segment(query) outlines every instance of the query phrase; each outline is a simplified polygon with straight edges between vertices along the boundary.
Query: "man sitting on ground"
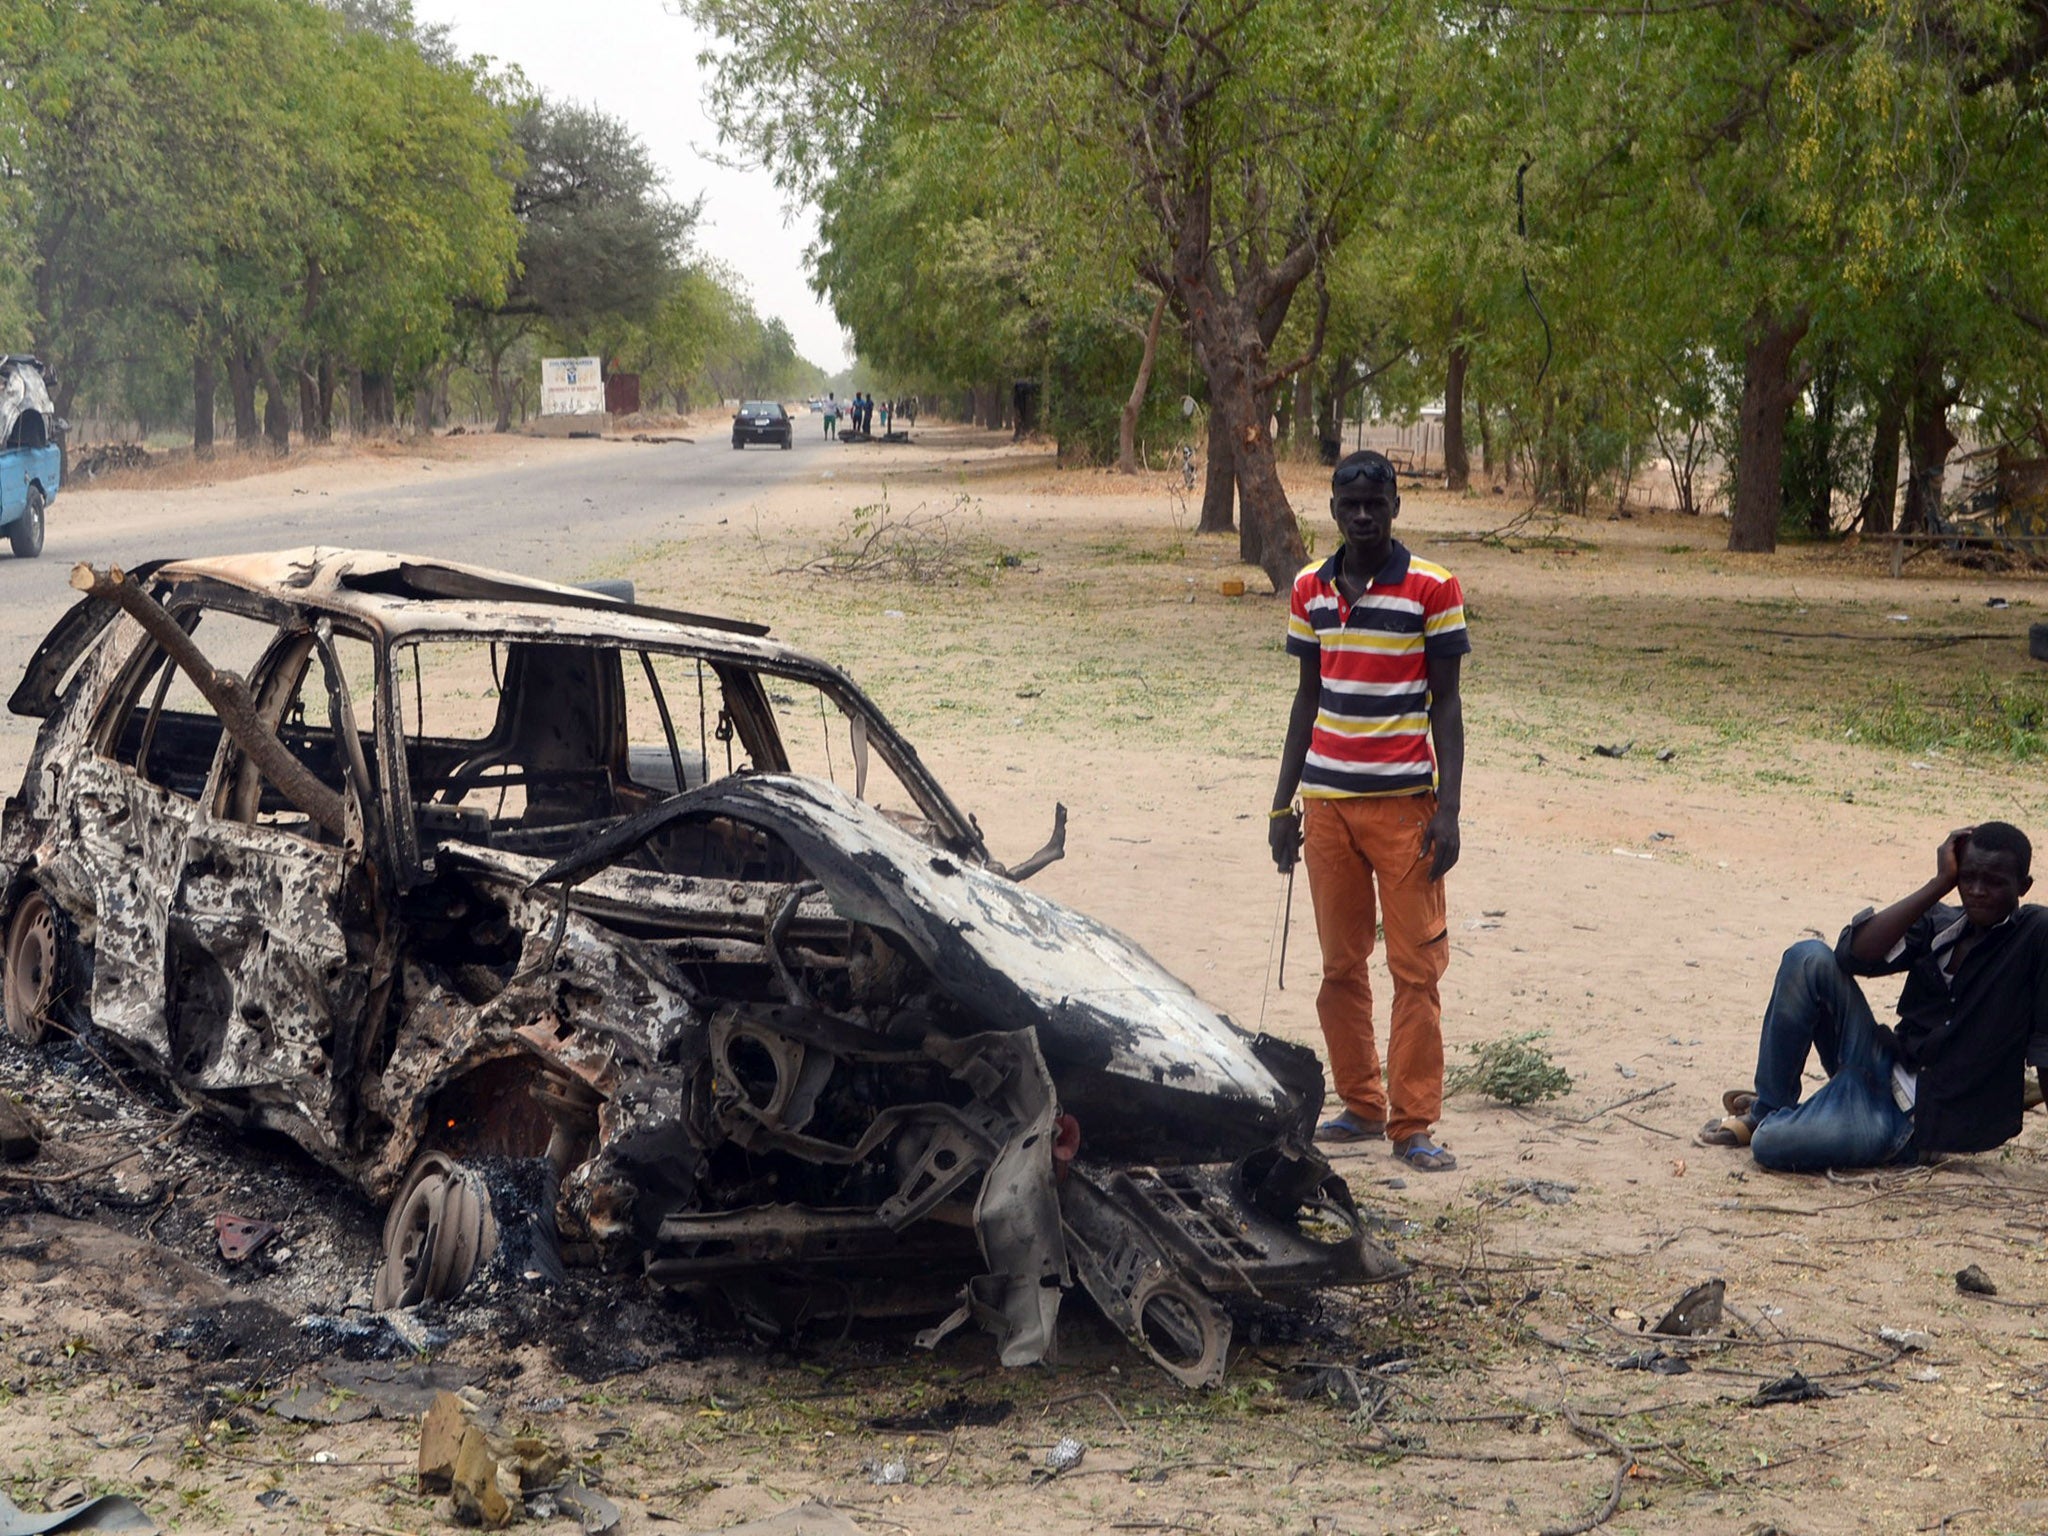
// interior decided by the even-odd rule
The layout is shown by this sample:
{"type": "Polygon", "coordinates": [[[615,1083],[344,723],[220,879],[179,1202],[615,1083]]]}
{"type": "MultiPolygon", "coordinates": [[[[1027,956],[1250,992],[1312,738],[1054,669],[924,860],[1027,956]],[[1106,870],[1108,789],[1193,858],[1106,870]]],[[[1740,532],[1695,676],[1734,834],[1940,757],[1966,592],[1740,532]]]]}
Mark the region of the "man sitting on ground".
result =
{"type": "Polygon", "coordinates": [[[1989,822],[1952,833],[1939,848],[1935,878],[1883,911],[1858,913],[1833,947],[1806,940],[1785,951],[1763,1022],[1754,1091],[1724,1095],[1725,1118],[1709,1122],[1698,1137],[1704,1145],[1749,1146],[1757,1163],[1783,1172],[1868,1167],[1995,1148],[2020,1133],[2028,1057],[2048,1090],[2048,908],[2019,905],[2030,886],[2030,841],[2009,823],[1989,822]],[[1895,1029],[1880,1026],[1854,977],[1906,973],[1895,1029]],[[1802,1103],[1801,1081],[1809,1051],[1817,1051],[1830,1080],[1802,1103]],[[1961,907],[1941,903],[1952,890],[1961,907]]]}

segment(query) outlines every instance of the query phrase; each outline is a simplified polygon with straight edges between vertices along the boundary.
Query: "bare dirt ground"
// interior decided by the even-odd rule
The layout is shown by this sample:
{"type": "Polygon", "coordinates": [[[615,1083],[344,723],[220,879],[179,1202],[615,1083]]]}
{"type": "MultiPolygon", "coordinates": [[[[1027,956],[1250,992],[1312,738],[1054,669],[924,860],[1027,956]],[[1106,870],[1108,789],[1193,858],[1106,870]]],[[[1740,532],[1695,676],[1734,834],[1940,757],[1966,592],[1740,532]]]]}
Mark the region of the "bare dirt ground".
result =
{"type": "MultiPolygon", "coordinates": [[[[563,1443],[640,1531],[717,1529],[815,1497],[868,1531],[1569,1532],[1876,1532],[2048,1530],[2044,1117],[2002,1152],[1882,1175],[1783,1177],[1690,1140],[1726,1088],[1747,1081],[1759,1012],[1780,949],[1919,884],[1950,827],[1993,816],[2048,830],[2036,743],[2044,699],[2025,641],[2048,598],[2040,579],[1916,564],[1897,582],[1868,550],[1721,554],[1722,525],[1665,517],[1569,522],[1537,544],[1476,541],[1520,506],[1411,489],[1399,533],[1465,579],[1475,648],[1465,673],[1470,762],[1444,1021],[1451,1050],[1532,1028],[1576,1081],[1570,1096],[1526,1111],[1458,1095],[1439,1129],[1462,1163],[1442,1177],[1400,1172],[1383,1147],[1339,1162],[1414,1269],[1412,1280],[1246,1323],[1223,1391],[1183,1393],[1072,1305],[1058,1367],[1006,1373],[972,1332],[921,1355],[901,1329],[836,1327],[773,1353],[644,1306],[588,1307],[505,1342],[456,1318],[429,1352],[509,1429],[528,1426],[563,1443]],[[1687,1286],[1724,1279],[1728,1322],[1714,1338],[1656,1346],[1642,1333],[1687,1286]],[[1821,1396],[1764,1406],[1758,1391],[1798,1371],[1821,1396]],[[1078,1467],[1046,1476],[1045,1451],[1065,1435],[1088,1447],[1078,1467]],[[1313,1363],[1351,1367],[1340,1401],[1311,1391],[1313,1363]],[[1953,1275],[1974,1262],[1999,1284],[1996,1298],[1959,1293],[1953,1275]],[[1927,1335],[1905,1353],[1880,1328],[1927,1335]]],[[[685,542],[643,547],[586,575],[632,574],[645,598],[768,619],[782,637],[844,663],[903,727],[1006,858],[1039,845],[1058,800],[1070,807],[1069,855],[1036,884],[1128,931],[1241,1022],[1315,1043],[1316,956],[1305,890],[1297,895],[1283,991],[1273,945],[1283,888],[1264,851],[1264,812],[1294,669],[1280,649],[1283,613],[1226,539],[1203,538],[1166,482],[1054,469],[1047,454],[952,430],[838,459],[812,483],[771,489],[685,542]],[[896,576],[860,569],[909,548],[896,576]]],[[[375,1219],[270,1148],[259,1158],[126,1092],[75,1053],[51,1067],[3,1050],[4,1080],[63,1129],[44,1166],[0,1174],[0,1483],[24,1507],[115,1490],[177,1530],[423,1532],[448,1526],[447,1502],[413,1490],[418,1425],[401,1410],[340,1425],[287,1421],[263,1406],[294,1385],[332,1410],[377,1400],[376,1386],[337,1387],[290,1319],[337,1308],[365,1279],[375,1219]],[[224,1208],[281,1222],[279,1243],[246,1274],[214,1257],[210,1214],[224,1208]],[[151,1156],[95,1166],[144,1139],[151,1156]]],[[[1321,507],[1315,470],[1291,476],[1297,507],[1321,507]]]]}

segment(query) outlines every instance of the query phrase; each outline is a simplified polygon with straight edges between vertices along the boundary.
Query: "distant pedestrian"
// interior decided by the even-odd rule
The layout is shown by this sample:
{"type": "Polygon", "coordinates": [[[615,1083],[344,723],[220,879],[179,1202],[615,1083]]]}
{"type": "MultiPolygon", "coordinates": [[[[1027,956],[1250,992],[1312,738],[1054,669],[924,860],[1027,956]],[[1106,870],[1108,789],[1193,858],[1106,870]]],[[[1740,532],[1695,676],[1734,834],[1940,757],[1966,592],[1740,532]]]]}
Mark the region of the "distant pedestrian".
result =
{"type": "Polygon", "coordinates": [[[833,394],[829,393],[824,409],[824,436],[829,440],[836,439],[840,410],[840,405],[833,394]]]}
{"type": "Polygon", "coordinates": [[[894,401],[884,401],[881,408],[882,416],[882,432],[885,440],[889,434],[891,429],[894,401]]]}

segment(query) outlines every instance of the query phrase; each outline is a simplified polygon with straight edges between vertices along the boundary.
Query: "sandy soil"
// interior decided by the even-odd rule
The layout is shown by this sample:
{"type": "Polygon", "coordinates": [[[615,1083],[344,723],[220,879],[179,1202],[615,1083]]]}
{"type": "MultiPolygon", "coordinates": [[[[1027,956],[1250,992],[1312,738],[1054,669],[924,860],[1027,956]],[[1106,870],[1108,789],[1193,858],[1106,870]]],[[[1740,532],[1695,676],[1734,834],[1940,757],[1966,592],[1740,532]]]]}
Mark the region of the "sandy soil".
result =
{"type": "MultiPolygon", "coordinates": [[[[1059,1368],[1006,1374],[972,1335],[922,1357],[889,1329],[815,1340],[793,1360],[712,1341],[631,1373],[584,1381],[551,1349],[458,1340],[442,1356],[474,1371],[479,1400],[566,1443],[627,1511],[622,1530],[712,1529],[818,1497],[869,1531],[1576,1531],[1609,1506],[1611,1531],[2047,1531],[2043,1117],[2001,1153],[1877,1176],[1786,1178],[1690,1140],[1723,1089],[1747,1080],[1759,1011],[1780,949],[1919,884],[1949,827],[1992,815],[2048,828],[2039,767],[1941,733],[1959,692],[2024,711],[2034,692],[2024,638],[2048,595],[2039,579],[1914,565],[1896,582],[1870,551],[1717,552],[1723,525],[1660,517],[1567,523],[1547,542],[1477,540],[1521,507],[1413,490],[1399,532],[1464,578],[1473,620],[1463,861],[1450,880],[1455,958],[1444,988],[1451,1050],[1532,1028],[1576,1081],[1569,1097],[1525,1111],[1459,1095],[1439,1128],[1462,1162],[1454,1175],[1403,1174],[1381,1147],[1339,1161],[1416,1269],[1414,1279],[1252,1329],[1221,1393],[1183,1394],[1080,1315],[1059,1368]],[[1691,1284],[1725,1279],[1729,1325],[1715,1340],[1664,1346],[1689,1372],[1644,1371],[1642,1329],[1691,1284]],[[1296,1395],[1306,1361],[1354,1366],[1366,1406],[1296,1395]],[[874,1418],[943,1408],[954,1398],[1007,1416],[998,1424],[879,1429],[874,1418]],[[1753,1407],[1758,1388],[1799,1370],[1827,1396],[1753,1407]],[[1054,1479],[1036,1469],[1063,1434],[1089,1446],[1082,1465],[1054,1479]],[[1995,1299],[1959,1293],[1952,1276],[1974,1262],[1999,1282],[1995,1299]],[[899,1457],[909,1480],[877,1487],[866,1466],[899,1457]],[[1902,1354],[1878,1329],[1924,1330],[1928,1347],[1902,1354]]],[[[1263,816],[1294,668],[1279,649],[1283,614],[1228,540],[1192,536],[1190,510],[1165,481],[1053,469],[1046,455],[957,430],[841,462],[814,484],[770,491],[684,543],[645,547],[586,574],[632,573],[646,597],[769,619],[784,638],[846,664],[913,739],[1004,857],[1038,846],[1059,800],[1070,808],[1069,855],[1036,883],[1129,932],[1241,1022],[1315,1043],[1316,953],[1306,891],[1296,892],[1283,991],[1275,948],[1285,888],[1265,855],[1263,816]],[[921,569],[909,579],[824,569],[885,500],[892,518],[925,517],[921,569]]],[[[171,1218],[141,1247],[47,1222],[102,1214],[78,1191],[25,1184],[0,1235],[0,1461],[16,1502],[60,1501],[74,1486],[131,1493],[175,1529],[423,1531],[447,1525],[447,1504],[411,1491],[417,1426],[403,1418],[307,1428],[260,1411],[271,1388],[170,1344],[169,1320],[235,1293],[203,1229],[171,1218]]],[[[324,1222],[302,1210],[286,1238],[310,1253],[324,1222]]],[[[126,1195],[150,1209],[166,1192],[136,1170],[126,1195]]],[[[1295,504],[1320,506],[1314,470],[1300,470],[1295,504]]]]}

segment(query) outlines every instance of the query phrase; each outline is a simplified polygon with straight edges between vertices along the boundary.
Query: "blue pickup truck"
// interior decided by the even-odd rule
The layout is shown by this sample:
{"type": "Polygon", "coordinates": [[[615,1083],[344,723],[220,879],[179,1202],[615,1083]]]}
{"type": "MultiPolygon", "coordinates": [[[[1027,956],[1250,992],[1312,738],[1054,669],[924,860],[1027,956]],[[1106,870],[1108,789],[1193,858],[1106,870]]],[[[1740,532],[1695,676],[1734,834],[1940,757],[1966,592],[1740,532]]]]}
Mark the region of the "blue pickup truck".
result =
{"type": "Polygon", "coordinates": [[[52,408],[48,371],[36,358],[19,355],[0,356],[0,532],[6,532],[15,557],[32,559],[42,552],[48,507],[61,485],[62,453],[55,439],[64,427],[52,408]]]}

